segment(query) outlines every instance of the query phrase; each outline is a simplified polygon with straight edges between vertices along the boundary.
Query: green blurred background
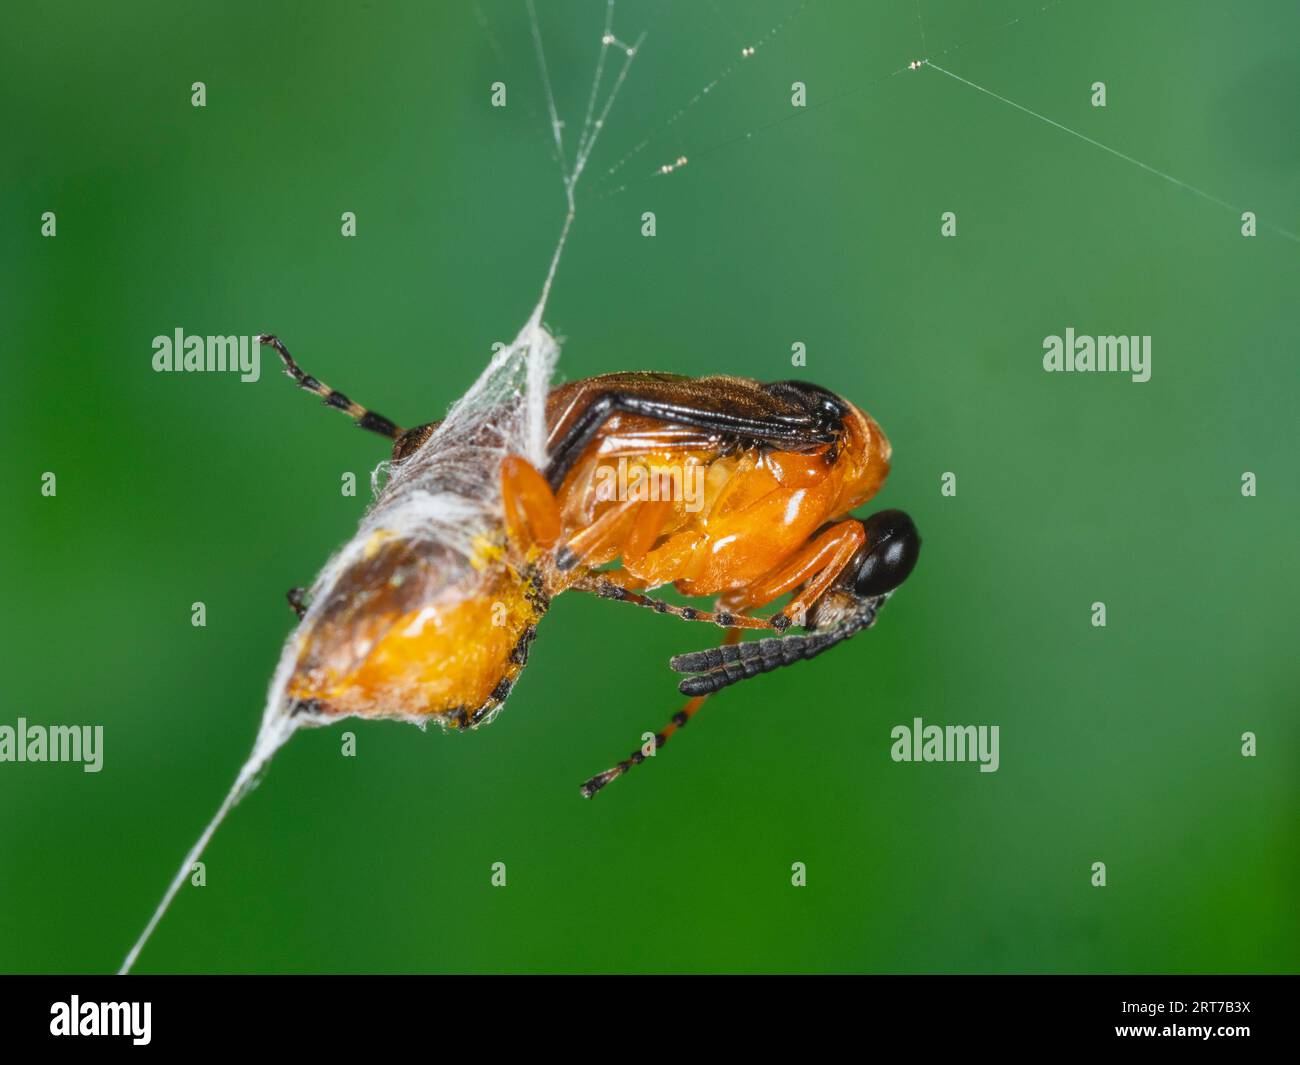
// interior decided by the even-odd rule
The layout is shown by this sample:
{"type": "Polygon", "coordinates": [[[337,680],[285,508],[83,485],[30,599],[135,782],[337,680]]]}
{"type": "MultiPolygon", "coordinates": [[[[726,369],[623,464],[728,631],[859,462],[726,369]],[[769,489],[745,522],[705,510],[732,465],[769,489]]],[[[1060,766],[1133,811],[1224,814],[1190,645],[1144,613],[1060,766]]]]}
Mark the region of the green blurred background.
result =
{"type": "MultiPolygon", "coordinates": [[[[877,80],[920,56],[1293,232],[1300,228],[1300,16],[1293,3],[1081,2],[920,0],[881,2],[620,2],[615,32],[648,34],[579,192],[580,212],[548,312],[567,379],[627,368],[788,378],[792,343],[807,344],[806,376],[870,409],[893,439],[896,468],[877,504],[910,510],[926,539],[921,565],[874,630],[822,659],[730,689],[655,761],[586,803],[576,789],[678,708],[668,656],[716,641],[716,631],[573,595],[558,600],[508,708],[494,726],[467,736],[356,722],[358,757],[340,757],[341,727],[298,734],[207,851],[207,887],[185,889],[140,960],[139,971],[1295,971],[1300,960],[1296,681],[1297,244],[1268,230],[1244,240],[1238,216],[930,69],[877,80]],[[1065,330],[1153,335],[1153,378],[1044,374],[1041,340],[1065,330]],[[891,762],[889,729],[916,716],[937,724],[999,724],[1002,768],[891,762]],[[695,107],[668,121],[699,89],[734,67],[695,107]],[[791,111],[792,81],[807,82],[810,109],[791,111]],[[683,153],[690,165],[665,179],[648,175],[683,153]],[[939,238],[940,213],[952,210],[959,236],[939,238]],[[1241,497],[1242,472],[1258,475],[1258,498],[1241,497]],[[1241,757],[1242,732],[1258,734],[1258,757],[1241,757]],[[1107,863],[1108,887],[1090,886],[1092,862],[1107,863]],[[641,212],[657,213],[658,236],[641,237],[641,212]],[[507,863],[508,888],[488,884],[495,861],[507,863]],[[792,862],[807,863],[808,886],[790,886],[792,862]],[[943,472],[957,473],[958,496],[940,497],[943,472]],[[649,136],[615,180],[607,170],[649,136]],[[1088,104],[1101,79],[1109,106],[1088,104]]],[[[115,969],[249,749],[290,616],[284,601],[354,529],[367,495],[341,496],[341,474],[365,476],[386,450],[264,365],[261,381],[151,372],[154,335],[278,332],[309,371],[405,425],[438,416],[531,310],[564,213],[523,4],[59,3],[11,7],[0,49],[5,150],[0,155],[0,323],[8,400],[2,421],[5,696],[0,721],[104,725],[105,768],[0,764],[0,968],[17,972],[115,969]],[[341,212],[357,212],[358,237],[339,236],[341,212]],[[508,84],[508,108],[488,106],[496,80],[508,84]],[[207,83],[208,107],[190,107],[193,81],[207,83]],[[207,603],[207,628],[190,626],[193,601],[207,603]],[[57,212],[57,238],[39,235],[45,210],[57,212]],[[38,491],[45,470],[57,472],[57,498],[38,491]]],[[[605,5],[577,1],[538,4],[559,109],[579,120],[587,98],[605,5]]]]}

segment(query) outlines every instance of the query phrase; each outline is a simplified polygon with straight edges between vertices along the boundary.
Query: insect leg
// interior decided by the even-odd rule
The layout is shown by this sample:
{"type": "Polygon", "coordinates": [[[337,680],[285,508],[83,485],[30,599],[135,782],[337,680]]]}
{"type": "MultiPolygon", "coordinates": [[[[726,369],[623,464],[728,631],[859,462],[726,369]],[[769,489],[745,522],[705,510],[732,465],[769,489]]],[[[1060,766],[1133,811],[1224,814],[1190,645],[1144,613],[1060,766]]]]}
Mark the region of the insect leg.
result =
{"type": "Polygon", "coordinates": [[[626,568],[620,566],[609,570],[601,571],[600,576],[627,590],[641,591],[648,587],[648,582],[644,579],[633,576],[626,568]]]}
{"type": "Polygon", "coordinates": [[[375,432],[390,439],[396,439],[403,431],[390,420],[352,401],[345,395],[331,388],[300,369],[282,342],[273,335],[264,334],[258,336],[258,342],[274,347],[284,363],[286,374],[294,379],[301,388],[321,397],[325,405],[341,410],[355,421],[359,427],[375,432]]]}
{"type": "MultiPolygon", "coordinates": [[[[750,590],[748,594],[765,595],[784,590],[781,583],[810,575],[810,579],[791,605],[793,612],[805,603],[819,608],[835,597],[829,617],[817,617],[818,627],[805,633],[780,639],[769,638],[675,656],[669,663],[676,672],[688,674],[679,684],[679,691],[691,697],[714,693],[739,681],[817,656],[874,624],[880,608],[909,576],[918,560],[921,540],[910,517],[901,511],[889,510],[876,513],[861,523],[865,543],[838,569],[835,551],[830,551],[830,560],[818,571],[816,550],[790,572],[775,575],[769,585],[750,590]]],[[[826,545],[852,543],[858,538],[847,535],[826,545]]],[[[836,533],[838,526],[827,531],[828,536],[836,533]]]]}
{"type": "Polygon", "coordinates": [[[306,589],[302,587],[295,587],[288,590],[286,594],[286,598],[291,608],[300,620],[304,617],[307,609],[306,596],[306,589]]]}
{"type": "Polygon", "coordinates": [[[800,586],[805,586],[781,613],[773,616],[773,626],[783,630],[792,619],[802,619],[810,608],[831,586],[849,564],[858,550],[867,540],[862,523],[855,519],[848,519],[827,529],[804,547],[783,567],[744,591],[739,606],[753,606],[768,602],[800,586]]]}
{"type": "Polygon", "coordinates": [[[632,499],[622,501],[610,507],[590,524],[565,543],[556,554],[556,567],[562,571],[567,571],[592,558],[600,552],[613,549],[617,552],[626,535],[625,520],[637,508],[645,505],[643,501],[632,499]]]}
{"type": "Polygon", "coordinates": [[[536,635],[536,625],[529,625],[520,636],[510,656],[510,662],[505,672],[485,702],[471,713],[461,710],[456,721],[457,727],[461,730],[475,728],[490,721],[506,700],[528,660],[529,648],[536,635]]]}
{"type": "MultiPolygon", "coordinates": [[[[651,756],[642,746],[616,765],[592,777],[581,786],[582,797],[590,798],[612,781],[651,756]]],[[[677,730],[685,727],[699,710],[707,698],[707,694],[702,694],[691,699],[671,718],[669,724],[653,736],[654,752],[662,747],[677,730]]],[[[728,632],[724,640],[724,645],[735,644],[740,638],[742,629],[736,628],[728,632]]],[[[650,740],[645,745],[650,746],[650,740]]]]}
{"type": "MultiPolygon", "coordinates": [[[[770,629],[766,621],[747,617],[731,611],[708,612],[692,607],[680,607],[640,593],[646,583],[622,569],[616,572],[586,573],[570,587],[606,598],[628,602],[688,620],[697,620],[729,628],[770,629]]],[[[641,501],[640,508],[618,544],[616,533],[623,533],[622,525],[601,538],[596,547],[613,548],[621,554],[625,564],[643,562],[672,510],[672,505],[664,501],[641,501]]],[[[573,559],[560,559],[560,568],[570,568],[585,556],[573,552],[573,559]]],[[[612,507],[601,520],[613,515],[612,525],[624,516],[612,507]]],[[[564,549],[571,552],[579,538],[575,537],[564,549]]],[[[594,547],[590,547],[585,554],[590,555],[594,547]]]]}
{"type": "Polygon", "coordinates": [[[643,502],[641,507],[623,539],[620,549],[623,567],[638,566],[643,562],[660,535],[669,518],[673,516],[675,508],[672,502],[662,499],[643,502]]]}
{"type": "Polygon", "coordinates": [[[602,572],[585,576],[573,584],[572,588],[605,598],[626,602],[652,609],[658,613],[671,615],[685,620],[712,623],[724,628],[736,630],[742,629],[771,630],[773,626],[769,619],[756,618],[729,611],[710,612],[687,606],[678,606],[647,596],[626,586],[612,578],[612,574],[602,572]]]}
{"type": "Polygon", "coordinates": [[[554,545],[561,532],[561,519],[558,504],[548,483],[530,462],[520,456],[508,455],[502,461],[500,469],[502,498],[508,539],[522,552],[531,546],[547,549],[554,545]]]}

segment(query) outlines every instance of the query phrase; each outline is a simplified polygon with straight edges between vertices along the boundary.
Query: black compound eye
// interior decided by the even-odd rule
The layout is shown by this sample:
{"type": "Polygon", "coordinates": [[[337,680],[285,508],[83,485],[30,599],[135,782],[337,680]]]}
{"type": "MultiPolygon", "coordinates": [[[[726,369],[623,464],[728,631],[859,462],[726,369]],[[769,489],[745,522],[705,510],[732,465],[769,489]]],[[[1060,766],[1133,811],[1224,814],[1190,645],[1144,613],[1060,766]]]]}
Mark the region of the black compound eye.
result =
{"type": "Polygon", "coordinates": [[[864,598],[874,598],[893,591],[905,581],[912,571],[918,559],[921,541],[915,525],[905,512],[898,510],[886,510],[873,515],[864,521],[866,544],[860,554],[854,581],[854,593],[864,598]]]}

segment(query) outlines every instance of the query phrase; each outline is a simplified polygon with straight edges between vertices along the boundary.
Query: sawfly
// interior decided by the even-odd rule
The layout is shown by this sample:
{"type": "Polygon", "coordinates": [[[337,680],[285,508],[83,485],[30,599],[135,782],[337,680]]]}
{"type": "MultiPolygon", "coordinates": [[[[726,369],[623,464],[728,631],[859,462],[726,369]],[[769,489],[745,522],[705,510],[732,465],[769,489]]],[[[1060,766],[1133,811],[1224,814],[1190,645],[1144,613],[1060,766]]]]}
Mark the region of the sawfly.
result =
{"type": "MultiPolygon", "coordinates": [[[[293,588],[288,599],[300,618],[284,688],[287,713],[301,724],[326,724],[343,716],[402,719],[468,730],[493,720],[522,672],[539,623],[556,595],[575,590],[728,629],[722,646],[671,658],[687,703],[653,739],[654,750],[691,719],[708,696],[739,681],[816,656],[873,624],[882,605],[914,570],[921,540],[908,514],[891,508],[859,520],[849,514],[879,491],[890,469],[891,444],[866,412],[825,389],[799,380],[765,384],[735,376],[686,377],[662,373],[621,371],[551,387],[545,401],[546,463],[541,469],[519,454],[503,454],[496,469],[499,519],[462,551],[398,527],[376,526],[330,581],[322,599],[293,588]],[[714,598],[713,610],[674,605],[644,594],[669,584],[685,596],[714,598]],[[754,613],[789,593],[788,605],[764,618],[754,613]],[[746,629],[767,630],[759,640],[739,641],[746,629]]],[[[438,421],[403,429],[302,371],[279,338],[263,335],[298,385],[392,443],[390,478],[375,502],[380,513],[404,466],[437,442],[438,421]]],[[[651,743],[581,786],[587,798],[650,754],[651,743]]]]}
{"type": "Polygon", "coordinates": [[[534,6],[528,12],[568,208],[537,304],[512,343],[496,345],[490,362],[441,420],[404,429],[304,372],[277,337],[260,333],[257,342],[273,347],[298,385],[392,443],[391,457],[375,469],[373,499],[353,536],[334,553],[308,587],[291,589],[288,600],[300,619],[280,651],[253,746],[226,796],[185,857],[118,971],[129,972],[219,827],[297,729],[354,717],[393,719],[465,730],[489,723],[504,704],[528,660],[530,645],[554,597],[570,589],[725,628],[720,646],[670,659],[688,703],[636,752],[581,786],[587,798],[651,755],[692,718],[709,695],[739,681],[817,655],[873,624],[880,608],[915,567],[921,541],[908,515],[891,509],[860,520],[849,515],[878,491],[889,471],[890,444],[871,416],[827,390],[802,382],[761,383],[732,375],[694,378],[658,373],[618,373],[552,386],[560,345],[541,322],[576,210],[575,191],[641,40],[626,44],[614,34],[609,0],[596,71],[575,151],[567,157],[534,6]],[[711,609],[673,605],[646,594],[669,584],[688,597],[712,598],[711,609]],[[599,92],[610,48],[623,54],[601,103],[599,92]],[[741,643],[744,630],[760,630],[760,637],[741,643]]]}

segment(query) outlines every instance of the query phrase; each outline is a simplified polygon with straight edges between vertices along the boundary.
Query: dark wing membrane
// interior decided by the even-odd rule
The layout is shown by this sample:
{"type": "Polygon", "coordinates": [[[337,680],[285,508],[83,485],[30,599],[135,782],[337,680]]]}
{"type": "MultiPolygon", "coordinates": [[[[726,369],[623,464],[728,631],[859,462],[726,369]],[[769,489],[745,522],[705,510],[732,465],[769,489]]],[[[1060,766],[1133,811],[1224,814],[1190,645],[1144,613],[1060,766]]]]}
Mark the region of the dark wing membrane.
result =
{"type": "Polygon", "coordinates": [[[559,386],[548,396],[549,452],[551,458],[545,474],[556,488],[609,418],[620,413],[655,419],[669,425],[688,427],[704,431],[719,440],[736,440],[745,445],[766,444],[784,451],[807,451],[835,442],[835,430],[815,406],[809,405],[798,391],[767,386],[749,379],[729,376],[689,377],[658,373],[624,372],[595,377],[559,386]]]}

